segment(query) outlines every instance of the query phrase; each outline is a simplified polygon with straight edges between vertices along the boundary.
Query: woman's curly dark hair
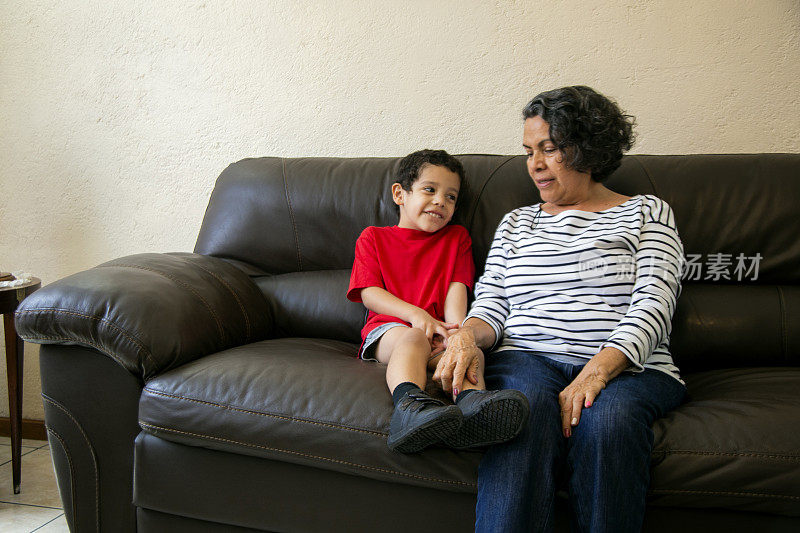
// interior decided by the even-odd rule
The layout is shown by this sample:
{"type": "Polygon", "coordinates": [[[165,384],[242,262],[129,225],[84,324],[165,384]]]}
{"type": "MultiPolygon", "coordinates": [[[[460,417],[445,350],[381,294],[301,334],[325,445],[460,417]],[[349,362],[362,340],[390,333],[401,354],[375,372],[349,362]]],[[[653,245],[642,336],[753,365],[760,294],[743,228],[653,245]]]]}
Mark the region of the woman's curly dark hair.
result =
{"type": "Polygon", "coordinates": [[[550,126],[550,139],[564,156],[566,165],[580,172],[590,172],[593,180],[601,182],[608,178],[620,166],[623,153],[631,148],[635,140],[633,132],[635,121],[633,116],[625,114],[615,102],[586,86],[569,86],[541,93],[532,99],[523,110],[524,119],[540,116],[550,126]]]}

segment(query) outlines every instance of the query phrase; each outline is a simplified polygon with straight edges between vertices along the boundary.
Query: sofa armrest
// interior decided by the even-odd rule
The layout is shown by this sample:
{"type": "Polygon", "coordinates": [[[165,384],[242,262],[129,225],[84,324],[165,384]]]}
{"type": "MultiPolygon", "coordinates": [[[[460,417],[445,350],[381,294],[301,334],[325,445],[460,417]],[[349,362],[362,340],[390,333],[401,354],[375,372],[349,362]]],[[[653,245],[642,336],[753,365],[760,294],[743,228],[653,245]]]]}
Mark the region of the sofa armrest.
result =
{"type": "Polygon", "coordinates": [[[189,253],[139,254],[120,258],[62,279],[40,289],[22,302],[16,313],[16,324],[19,335],[26,341],[45,344],[75,344],[93,347],[111,357],[128,370],[145,380],[169,369],[214,352],[264,339],[270,335],[272,321],[264,295],[245,273],[219,258],[189,253]]]}

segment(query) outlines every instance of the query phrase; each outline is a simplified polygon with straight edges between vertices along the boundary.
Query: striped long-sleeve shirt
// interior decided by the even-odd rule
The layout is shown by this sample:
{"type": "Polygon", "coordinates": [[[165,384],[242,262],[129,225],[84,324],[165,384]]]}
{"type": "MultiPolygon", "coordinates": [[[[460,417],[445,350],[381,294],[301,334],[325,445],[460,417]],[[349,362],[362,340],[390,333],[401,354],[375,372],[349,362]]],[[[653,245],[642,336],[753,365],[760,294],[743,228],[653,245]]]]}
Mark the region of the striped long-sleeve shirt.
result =
{"type": "Polygon", "coordinates": [[[683,250],[670,206],[659,198],[649,195],[636,195],[618,206],[599,212],[567,210],[553,216],[541,210],[538,204],[517,209],[507,214],[497,229],[484,272],[475,288],[475,299],[468,316],[482,319],[494,329],[497,340],[493,349],[502,350],[515,349],[582,364],[607,345],[621,350],[631,362],[630,370],[639,371],[646,367],[660,370],[681,379],[669,352],[671,320],[680,290],[683,250]]]}

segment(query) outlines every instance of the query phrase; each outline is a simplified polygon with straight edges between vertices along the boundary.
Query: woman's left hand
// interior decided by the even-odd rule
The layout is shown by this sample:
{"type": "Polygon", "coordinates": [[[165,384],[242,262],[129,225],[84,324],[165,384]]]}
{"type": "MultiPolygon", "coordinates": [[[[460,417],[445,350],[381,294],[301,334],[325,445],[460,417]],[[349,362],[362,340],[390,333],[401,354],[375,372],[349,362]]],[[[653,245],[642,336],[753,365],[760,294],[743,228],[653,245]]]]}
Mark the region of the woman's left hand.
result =
{"type": "Polygon", "coordinates": [[[618,375],[630,364],[624,352],[612,347],[605,347],[590,359],[573,381],[558,396],[561,411],[562,429],[565,438],[569,438],[572,433],[572,427],[577,426],[580,420],[582,408],[589,408],[603,389],[607,386],[609,381],[618,375]]]}
{"type": "Polygon", "coordinates": [[[582,409],[590,407],[596,398],[607,385],[607,380],[599,375],[597,372],[590,372],[585,375],[582,371],[558,396],[562,423],[562,430],[565,438],[570,437],[572,427],[577,426],[580,420],[582,409]]]}

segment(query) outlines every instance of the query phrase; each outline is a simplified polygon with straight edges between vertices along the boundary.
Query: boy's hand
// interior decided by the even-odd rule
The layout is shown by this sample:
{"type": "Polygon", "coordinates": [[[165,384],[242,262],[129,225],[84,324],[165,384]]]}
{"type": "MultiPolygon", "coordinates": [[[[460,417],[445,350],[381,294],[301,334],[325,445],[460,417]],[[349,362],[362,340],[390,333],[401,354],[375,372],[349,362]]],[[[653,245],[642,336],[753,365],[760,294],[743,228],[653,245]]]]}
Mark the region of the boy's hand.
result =
{"type": "Polygon", "coordinates": [[[448,329],[458,328],[457,324],[446,323],[438,321],[425,311],[421,309],[412,317],[411,323],[413,328],[421,329],[425,334],[429,342],[433,343],[434,336],[438,334],[445,338],[448,336],[448,329]]]}
{"type": "Polygon", "coordinates": [[[445,351],[446,347],[446,338],[450,337],[453,334],[458,331],[458,327],[447,330],[447,337],[443,337],[439,334],[435,334],[431,342],[431,358],[445,351]]]}
{"type": "Polygon", "coordinates": [[[430,344],[431,346],[431,357],[436,356],[444,352],[446,348],[444,342],[444,338],[440,335],[436,334],[433,338],[430,344]]]}

